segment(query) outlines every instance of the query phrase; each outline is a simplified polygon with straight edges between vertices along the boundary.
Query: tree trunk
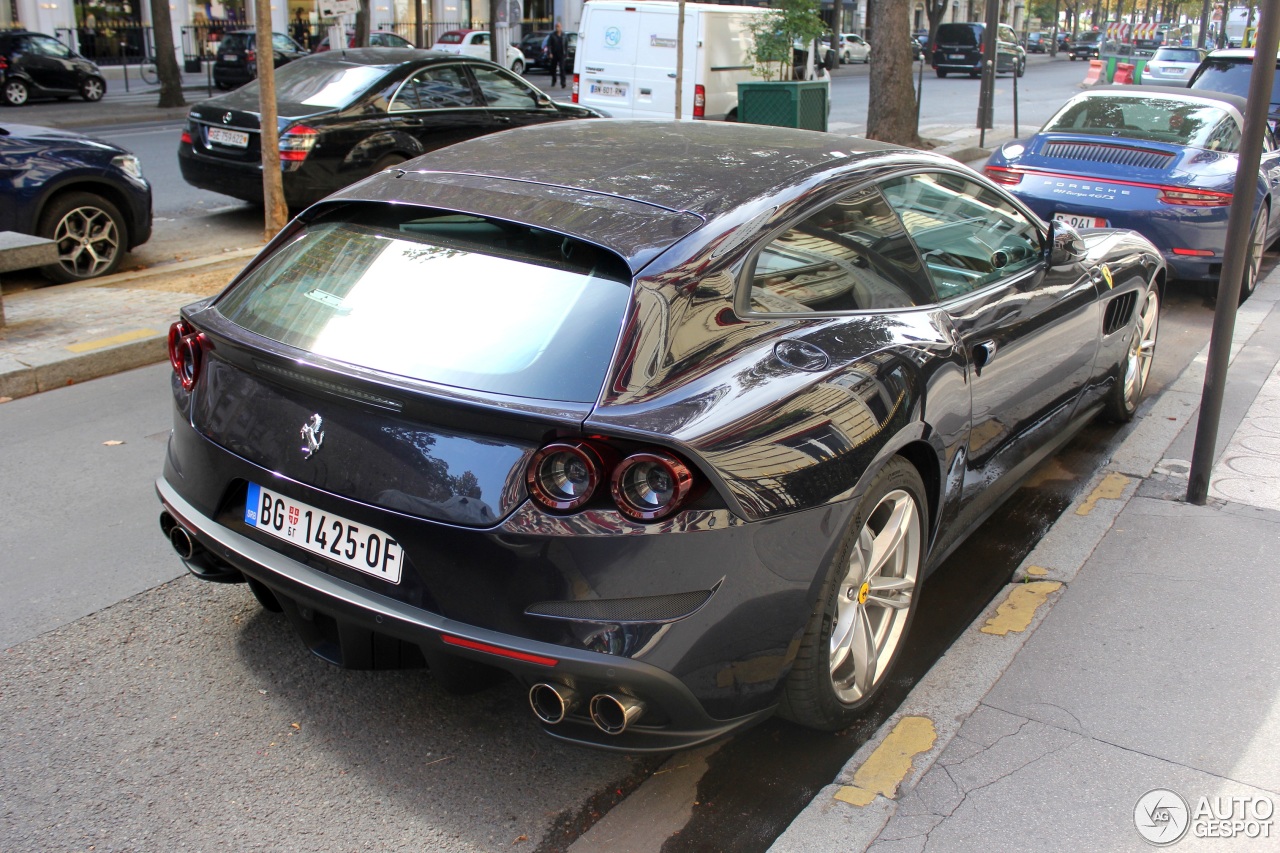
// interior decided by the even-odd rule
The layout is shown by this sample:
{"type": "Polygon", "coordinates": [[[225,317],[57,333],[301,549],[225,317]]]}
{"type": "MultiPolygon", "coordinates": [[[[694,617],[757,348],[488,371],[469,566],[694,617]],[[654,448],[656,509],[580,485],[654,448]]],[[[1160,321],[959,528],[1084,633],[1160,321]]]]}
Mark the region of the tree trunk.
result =
{"type": "Polygon", "coordinates": [[[182,90],[181,72],[177,63],[173,38],[170,11],[168,0],[151,0],[151,8],[155,46],[155,57],[160,86],[158,108],[181,107],[186,105],[182,90]]]}
{"type": "Polygon", "coordinates": [[[270,0],[255,0],[255,25],[259,59],[257,72],[259,85],[260,144],[262,162],[265,218],[264,237],[269,241],[287,224],[288,212],[283,193],[279,145],[278,114],[275,88],[270,0]]]}
{"type": "Polygon", "coordinates": [[[878,34],[871,47],[871,66],[866,138],[915,147],[919,146],[917,103],[914,89],[913,64],[909,29],[901,24],[909,19],[909,0],[883,0],[869,5],[873,32],[878,34]]]}
{"type": "Polygon", "coordinates": [[[505,67],[505,47],[500,51],[498,24],[500,6],[503,0],[489,0],[488,4],[489,12],[489,23],[491,60],[505,67]]]}
{"type": "Polygon", "coordinates": [[[356,47],[368,47],[371,24],[371,17],[370,0],[360,0],[358,9],[356,14],[354,43],[356,47]]]}

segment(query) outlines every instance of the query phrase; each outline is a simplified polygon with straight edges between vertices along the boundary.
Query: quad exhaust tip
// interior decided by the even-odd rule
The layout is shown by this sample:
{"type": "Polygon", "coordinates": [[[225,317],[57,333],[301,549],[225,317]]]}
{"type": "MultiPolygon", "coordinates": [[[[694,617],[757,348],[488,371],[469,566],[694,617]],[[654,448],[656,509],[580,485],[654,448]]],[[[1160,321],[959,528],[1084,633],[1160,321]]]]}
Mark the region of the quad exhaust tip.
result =
{"type": "Polygon", "coordinates": [[[577,692],[563,685],[543,682],[533,685],[529,692],[529,701],[535,715],[543,722],[550,725],[559,724],[576,708],[580,701],[577,692]]]}
{"type": "Polygon", "coordinates": [[[592,697],[589,706],[590,718],[602,732],[612,735],[620,735],[644,713],[645,707],[641,701],[625,694],[601,693],[592,697]]]}

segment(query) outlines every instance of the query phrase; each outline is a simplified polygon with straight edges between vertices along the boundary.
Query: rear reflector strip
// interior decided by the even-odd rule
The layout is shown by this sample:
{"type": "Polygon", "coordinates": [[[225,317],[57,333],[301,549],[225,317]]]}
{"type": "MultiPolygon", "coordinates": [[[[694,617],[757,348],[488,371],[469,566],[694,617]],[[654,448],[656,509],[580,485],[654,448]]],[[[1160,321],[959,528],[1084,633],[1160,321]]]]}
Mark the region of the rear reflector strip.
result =
{"type": "Polygon", "coordinates": [[[497,656],[548,667],[558,665],[558,660],[553,658],[521,652],[442,633],[441,638],[445,644],[482,652],[497,656]]]}
{"type": "Polygon", "coordinates": [[[1201,250],[1185,248],[1172,248],[1172,253],[1180,256],[1203,257],[1213,257],[1215,253],[1211,250],[1201,250]]]}

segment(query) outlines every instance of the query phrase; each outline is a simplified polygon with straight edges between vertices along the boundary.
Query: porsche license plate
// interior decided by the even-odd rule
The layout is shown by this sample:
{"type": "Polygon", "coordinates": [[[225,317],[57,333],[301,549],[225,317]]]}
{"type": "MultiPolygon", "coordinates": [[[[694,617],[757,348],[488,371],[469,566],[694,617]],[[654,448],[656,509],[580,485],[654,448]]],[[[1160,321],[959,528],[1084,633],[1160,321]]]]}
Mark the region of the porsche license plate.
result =
{"type": "Polygon", "coordinates": [[[1060,221],[1077,228],[1107,227],[1108,223],[1106,219],[1084,215],[1080,215],[1056,212],[1053,217],[1056,221],[1060,221]]]}
{"type": "Polygon", "coordinates": [[[237,131],[219,127],[208,127],[208,138],[209,142],[231,147],[246,148],[249,140],[249,133],[237,131]]]}
{"type": "Polygon", "coordinates": [[[249,526],[348,567],[394,584],[400,582],[403,550],[396,540],[378,529],[359,525],[347,519],[275,493],[254,483],[249,483],[244,519],[249,526]]]}

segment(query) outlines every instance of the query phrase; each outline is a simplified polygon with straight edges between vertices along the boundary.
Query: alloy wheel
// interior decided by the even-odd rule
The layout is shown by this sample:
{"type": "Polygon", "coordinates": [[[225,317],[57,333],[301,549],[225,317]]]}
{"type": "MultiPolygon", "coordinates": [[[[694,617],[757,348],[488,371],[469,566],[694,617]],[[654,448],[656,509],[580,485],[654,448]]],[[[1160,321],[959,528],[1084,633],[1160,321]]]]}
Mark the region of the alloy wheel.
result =
{"type": "Polygon", "coordinates": [[[874,508],[851,550],[846,575],[837,590],[836,610],[830,636],[829,661],[832,686],[841,702],[852,704],[869,695],[883,677],[905,633],[919,570],[922,541],[922,523],[915,501],[907,491],[896,489],[886,494],[874,508]]]}
{"type": "Polygon", "coordinates": [[[77,278],[88,278],[99,274],[109,268],[120,250],[120,235],[112,218],[102,209],[90,206],[80,206],[66,213],[57,223],[52,238],[58,244],[59,260],[62,267],[77,278]]]}
{"type": "Polygon", "coordinates": [[[1150,371],[1155,352],[1159,318],[1159,299],[1156,291],[1152,289],[1147,293],[1147,298],[1135,323],[1133,337],[1129,346],[1125,364],[1124,386],[1124,396],[1126,407],[1130,410],[1135,409],[1141,400],[1150,371]]]}
{"type": "Polygon", "coordinates": [[[12,106],[22,106],[27,102],[29,93],[26,85],[21,81],[16,79],[5,82],[3,90],[3,96],[6,103],[12,106]]]}
{"type": "Polygon", "coordinates": [[[1252,295],[1256,287],[1260,272],[1261,263],[1264,252],[1269,219],[1265,207],[1259,214],[1250,236],[1247,251],[1245,268],[1243,272],[1240,295],[1240,302],[1244,301],[1252,295]]]}

